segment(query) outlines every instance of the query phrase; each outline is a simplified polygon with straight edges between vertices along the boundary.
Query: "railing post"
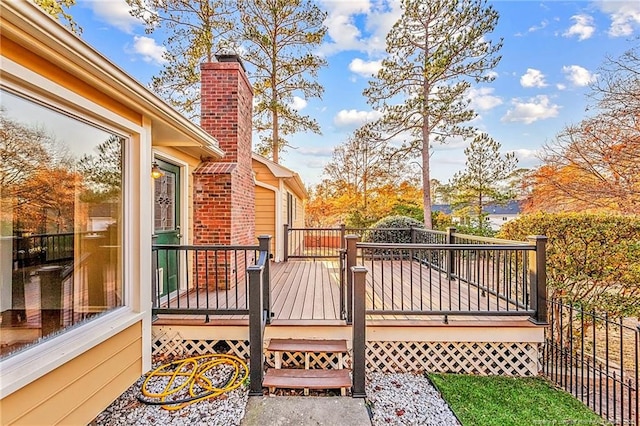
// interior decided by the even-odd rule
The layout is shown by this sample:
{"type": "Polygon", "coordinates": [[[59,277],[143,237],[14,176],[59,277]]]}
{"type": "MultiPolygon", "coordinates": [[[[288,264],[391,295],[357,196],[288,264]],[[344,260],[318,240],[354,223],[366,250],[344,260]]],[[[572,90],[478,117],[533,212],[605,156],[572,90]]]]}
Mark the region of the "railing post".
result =
{"type": "Polygon", "coordinates": [[[347,235],[345,236],[347,251],[347,262],[346,266],[347,282],[347,289],[346,293],[347,299],[346,305],[347,309],[347,324],[351,324],[352,322],[353,287],[353,282],[351,272],[352,267],[356,266],[357,252],[356,244],[359,240],[359,235],[347,235]]]}
{"type": "MultiPolygon", "coordinates": [[[[455,254],[453,250],[447,250],[446,268],[446,272],[449,279],[453,278],[455,274],[455,254]]],[[[455,244],[455,239],[454,234],[456,231],[456,227],[447,227],[446,230],[447,234],[446,235],[446,244],[450,245],[455,244]]]]}
{"type": "Polygon", "coordinates": [[[264,264],[263,283],[263,308],[266,312],[266,323],[271,323],[270,294],[270,251],[271,235],[261,235],[258,237],[259,243],[259,251],[266,254],[266,260],[264,264]]]}
{"type": "Polygon", "coordinates": [[[250,359],[250,388],[249,395],[254,396],[262,395],[263,369],[264,362],[263,341],[264,315],[263,304],[263,294],[262,296],[263,287],[262,278],[264,266],[252,265],[247,268],[249,283],[249,325],[250,359]]]}
{"type": "Polygon", "coordinates": [[[287,262],[288,260],[288,253],[289,245],[288,241],[289,237],[289,225],[285,223],[284,227],[283,240],[283,261],[287,262]]]}
{"type": "Polygon", "coordinates": [[[547,299],[546,276],[546,243],[548,238],[545,236],[528,236],[527,238],[531,245],[535,245],[535,251],[530,251],[528,260],[530,291],[530,303],[531,309],[535,311],[534,315],[530,320],[535,323],[543,325],[548,323],[547,316],[547,299]]]}
{"type": "Polygon", "coordinates": [[[366,361],[365,357],[366,347],[366,325],[365,302],[365,286],[367,270],[364,266],[353,266],[349,271],[349,275],[353,275],[354,299],[353,299],[352,352],[352,378],[352,397],[357,398],[362,398],[366,397],[365,384],[365,377],[366,361]]]}
{"type": "Polygon", "coordinates": [[[414,227],[415,226],[410,226],[410,240],[411,244],[415,244],[416,242],[416,231],[414,227]]]}
{"type": "Polygon", "coordinates": [[[340,247],[341,249],[345,249],[345,242],[346,226],[345,224],[341,224],[340,227],[340,247]]]}

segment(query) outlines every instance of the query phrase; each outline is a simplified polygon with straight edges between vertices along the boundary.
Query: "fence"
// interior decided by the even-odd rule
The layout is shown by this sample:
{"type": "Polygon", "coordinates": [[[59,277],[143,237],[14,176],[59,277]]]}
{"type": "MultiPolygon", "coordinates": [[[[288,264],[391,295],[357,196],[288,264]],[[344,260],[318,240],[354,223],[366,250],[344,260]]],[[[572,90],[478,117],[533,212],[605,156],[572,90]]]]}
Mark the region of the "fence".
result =
{"type": "Polygon", "coordinates": [[[618,425],[639,425],[639,405],[638,384],[640,325],[625,323],[623,319],[612,320],[605,314],[582,310],[579,306],[568,305],[558,300],[550,300],[549,305],[549,318],[550,326],[546,332],[543,363],[544,373],[558,385],[579,399],[609,422],[618,425]]]}

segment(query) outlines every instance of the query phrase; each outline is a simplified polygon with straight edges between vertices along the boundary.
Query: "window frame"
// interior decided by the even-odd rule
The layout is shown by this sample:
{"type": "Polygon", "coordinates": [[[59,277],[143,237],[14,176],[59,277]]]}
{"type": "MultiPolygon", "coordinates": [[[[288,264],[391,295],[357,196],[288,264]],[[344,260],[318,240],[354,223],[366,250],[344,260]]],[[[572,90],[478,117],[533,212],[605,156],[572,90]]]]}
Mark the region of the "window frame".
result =
{"type": "MultiPolygon", "coordinates": [[[[150,133],[144,121],[140,124],[131,121],[83,96],[60,85],[3,56],[1,88],[23,98],[94,126],[122,136],[126,140],[123,147],[122,206],[123,221],[122,228],[122,268],[123,306],[108,311],[85,324],[72,328],[0,361],[0,398],[3,398],[40,378],[137,323],[142,322],[143,335],[150,333],[150,313],[148,304],[142,303],[146,295],[141,284],[143,275],[151,280],[144,269],[152,254],[141,254],[136,266],[128,254],[136,252],[135,247],[144,247],[145,230],[139,215],[144,202],[133,195],[141,190],[143,172],[134,168],[134,163],[139,162],[141,168],[150,161],[139,161],[147,155],[142,146],[150,144],[150,133]]],[[[150,353],[150,349],[143,346],[140,351],[144,356],[150,353]]]]}

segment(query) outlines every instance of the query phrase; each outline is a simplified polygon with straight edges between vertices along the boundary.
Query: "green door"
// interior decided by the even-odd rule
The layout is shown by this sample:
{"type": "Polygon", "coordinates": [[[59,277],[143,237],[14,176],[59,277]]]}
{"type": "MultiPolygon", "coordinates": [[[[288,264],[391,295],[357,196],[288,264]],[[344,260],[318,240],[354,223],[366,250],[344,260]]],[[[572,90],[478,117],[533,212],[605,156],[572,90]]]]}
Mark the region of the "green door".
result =
{"type": "MultiPolygon", "coordinates": [[[[176,245],[180,244],[180,170],[178,166],[156,159],[157,163],[164,175],[155,180],[154,199],[154,231],[156,244],[171,244],[176,245]]],[[[160,250],[157,257],[158,271],[158,277],[160,281],[160,296],[165,296],[178,289],[179,266],[178,257],[178,252],[173,250],[160,250]]]]}

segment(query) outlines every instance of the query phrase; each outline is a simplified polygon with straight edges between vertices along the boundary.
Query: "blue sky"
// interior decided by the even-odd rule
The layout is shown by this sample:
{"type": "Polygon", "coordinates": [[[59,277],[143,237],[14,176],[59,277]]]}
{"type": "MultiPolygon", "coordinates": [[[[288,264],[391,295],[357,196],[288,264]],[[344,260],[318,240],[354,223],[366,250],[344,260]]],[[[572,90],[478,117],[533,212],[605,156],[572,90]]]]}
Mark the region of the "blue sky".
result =
{"type": "MultiPolygon", "coordinates": [[[[498,26],[490,38],[503,38],[502,60],[497,68],[495,82],[474,86],[468,95],[480,116],[472,123],[502,144],[503,152],[515,151],[522,167],[534,167],[538,162],[536,155],[544,144],[550,142],[565,125],[579,122],[586,114],[588,84],[597,78],[598,69],[607,55],[617,57],[640,40],[640,1],[501,1],[489,1],[500,14],[498,26]]],[[[296,107],[319,121],[323,134],[296,134],[289,139],[295,147],[282,155],[281,163],[299,172],[307,185],[320,182],[323,166],[330,160],[333,147],[344,141],[357,127],[380,116],[367,103],[362,94],[370,75],[377,70],[384,55],[385,34],[400,15],[399,0],[316,0],[327,13],[328,36],[318,52],[326,57],[329,65],[320,72],[319,79],[326,89],[322,99],[296,99],[296,107]]],[[[143,26],[128,14],[125,0],[78,0],[78,4],[69,11],[83,28],[82,38],[143,84],[148,84],[152,76],[162,68],[162,35],[145,34],[143,26]]],[[[445,182],[457,171],[464,168],[465,157],[463,151],[470,141],[453,140],[446,144],[434,146],[431,160],[432,177],[445,182]]]]}

